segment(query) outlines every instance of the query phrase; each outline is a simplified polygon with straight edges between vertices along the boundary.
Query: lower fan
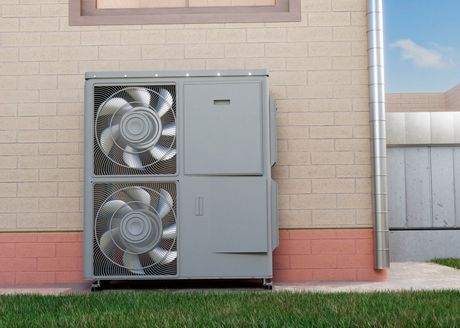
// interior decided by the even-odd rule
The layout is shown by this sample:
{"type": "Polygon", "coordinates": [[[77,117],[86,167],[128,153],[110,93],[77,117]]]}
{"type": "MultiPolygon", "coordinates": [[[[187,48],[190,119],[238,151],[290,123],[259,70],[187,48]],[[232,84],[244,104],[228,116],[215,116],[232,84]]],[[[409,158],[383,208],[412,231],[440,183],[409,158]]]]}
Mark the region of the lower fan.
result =
{"type": "MultiPolygon", "coordinates": [[[[94,264],[102,262],[96,260],[97,255],[106,259],[107,266],[114,266],[135,275],[168,275],[175,274],[177,254],[176,241],[177,233],[175,211],[175,204],[171,190],[167,190],[155,185],[151,188],[145,185],[114,185],[104,184],[105,188],[116,189],[101,204],[95,217],[94,237],[98,252],[94,252],[95,256],[94,264]]],[[[110,268],[103,268],[104,275],[110,275],[114,274],[110,268]]]]}

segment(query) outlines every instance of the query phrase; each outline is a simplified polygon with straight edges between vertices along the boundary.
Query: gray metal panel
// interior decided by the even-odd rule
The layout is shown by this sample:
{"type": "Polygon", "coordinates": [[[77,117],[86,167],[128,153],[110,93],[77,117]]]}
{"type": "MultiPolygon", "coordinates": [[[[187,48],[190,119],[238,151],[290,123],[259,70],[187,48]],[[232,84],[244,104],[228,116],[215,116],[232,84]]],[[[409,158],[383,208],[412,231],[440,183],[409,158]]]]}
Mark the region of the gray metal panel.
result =
{"type": "Polygon", "coordinates": [[[206,275],[211,276],[243,276],[260,275],[260,272],[271,273],[267,260],[271,253],[268,247],[268,230],[267,207],[268,193],[266,179],[257,177],[189,177],[182,180],[180,210],[181,208],[181,275],[195,277],[206,275]]]}
{"type": "Polygon", "coordinates": [[[431,161],[432,185],[433,227],[451,227],[455,225],[455,208],[454,185],[453,151],[452,147],[431,147],[431,161]]]}
{"type": "Polygon", "coordinates": [[[429,112],[422,113],[416,112],[418,113],[406,113],[405,122],[406,133],[405,136],[405,140],[407,144],[429,144],[431,141],[430,115],[429,112]]]}
{"type": "Polygon", "coordinates": [[[276,181],[272,180],[271,189],[271,228],[272,236],[271,241],[272,251],[274,251],[279,245],[279,224],[278,201],[278,185],[276,181]]]}
{"type": "Polygon", "coordinates": [[[416,147],[412,148],[406,148],[405,153],[406,162],[405,165],[406,176],[407,218],[407,223],[409,227],[429,227],[432,225],[431,200],[431,181],[430,158],[429,148],[425,147],[416,147]]]}
{"type": "Polygon", "coordinates": [[[84,264],[83,275],[85,279],[92,279],[93,273],[93,229],[94,225],[93,200],[93,190],[91,181],[93,161],[93,146],[92,148],[93,140],[93,109],[92,105],[93,97],[93,89],[91,83],[85,82],[85,132],[84,136],[85,146],[84,152],[85,152],[84,188],[84,219],[83,223],[84,231],[83,256],[84,264]]]}
{"type": "Polygon", "coordinates": [[[435,258],[445,258],[447,257],[460,258],[460,230],[448,230],[432,231],[393,231],[390,233],[391,257],[392,261],[396,262],[417,261],[428,261],[435,258]]]}
{"type": "Polygon", "coordinates": [[[271,97],[270,98],[270,152],[271,166],[275,165],[278,159],[277,144],[277,124],[276,120],[277,112],[277,104],[275,99],[271,97]]]}
{"type": "Polygon", "coordinates": [[[440,112],[438,113],[434,112],[430,113],[431,117],[431,144],[449,144],[453,143],[454,139],[454,117],[453,112],[440,112]]]}
{"type": "Polygon", "coordinates": [[[460,112],[454,112],[454,119],[453,117],[454,125],[454,142],[458,144],[460,144],[460,112]]]}
{"type": "Polygon", "coordinates": [[[262,82],[243,82],[186,84],[184,88],[185,120],[185,174],[213,175],[259,175],[263,174],[262,121],[262,82]]]}
{"type": "Polygon", "coordinates": [[[445,145],[460,144],[460,112],[412,112],[408,113],[401,112],[397,113],[386,113],[387,123],[387,145],[445,145]]]}
{"type": "Polygon", "coordinates": [[[85,73],[85,79],[118,79],[120,82],[127,78],[145,78],[154,79],[151,81],[155,83],[155,79],[174,78],[190,78],[188,79],[204,77],[232,77],[255,76],[268,76],[268,71],[264,69],[248,69],[246,70],[181,70],[159,71],[144,71],[106,72],[89,72],[85,73]]]}
{"type": "Polygon", "coordinates": [[[456,220],[455,225],[456,227],[460,227],[460,147],[455,147],[453,153],[454,172],[455,196],[456,220]]]}
{"type": "Polygon", "coordinates": [[[262,178],[222,178],[218,177],[206,178],[188,178],[182,188],[183,202],[182,213],[196,222],[207,222],[208,226],[203,230],[196,231],[191,225],[181,233],[191,234],[193,240],[195,235],[206,233],[202,238],[207,239],[207,244],[213,252],[233,252],[244,253],[267,252],[268,246],[267,232],[268,227],[267,212],[267,187],[266,180],[262,178]]]}
{"type": "Polygon", "coordinates": [[[401,148],[388,148],[388,177],[389,199],[389,227],[407,227],[406,214],[406,197],[405,174],[405,150],[401,148]]]}
{"type": "Polygon", "coordinates": [[[387,113],[386,116],[387,140],[387,144],[405,144],[405,113],[387,113]]]}

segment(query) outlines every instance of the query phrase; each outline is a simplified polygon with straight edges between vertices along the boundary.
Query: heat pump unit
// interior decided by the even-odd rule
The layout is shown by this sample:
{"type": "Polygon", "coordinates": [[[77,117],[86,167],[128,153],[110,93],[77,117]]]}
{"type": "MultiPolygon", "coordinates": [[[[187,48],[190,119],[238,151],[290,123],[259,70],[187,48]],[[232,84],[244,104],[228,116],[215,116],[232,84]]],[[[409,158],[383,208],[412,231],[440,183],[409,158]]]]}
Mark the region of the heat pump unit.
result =
{"type": "Polygon", "coordinates": [[[240,71],[98,72],[86,74],[85,103],[85,169],[84,274],[86,279],[97,282],[112,280],[234,279],[263,279],[265,284],[270,285],[272,276],[272,253],[278,244],[277,186],[271,177],[271,168],[276,162],[275,102],[269,98],[268,76],[265,70],[240,71]]]}

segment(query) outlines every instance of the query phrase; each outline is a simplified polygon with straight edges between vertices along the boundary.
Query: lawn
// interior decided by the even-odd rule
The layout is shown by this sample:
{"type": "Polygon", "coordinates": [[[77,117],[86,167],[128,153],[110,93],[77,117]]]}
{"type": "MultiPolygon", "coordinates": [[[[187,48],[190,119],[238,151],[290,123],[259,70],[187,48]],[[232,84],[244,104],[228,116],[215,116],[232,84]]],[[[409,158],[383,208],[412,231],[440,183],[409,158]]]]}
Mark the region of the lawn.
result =
{"type": "Polygon", "coordinates": [[[446,291],[444,292],[417,292],[354,294],[319,294],[263,292],[189,292],[185,293],[173,292],[114,292],[60,296],[0,296],[0,327],[246,327],[250,326],[265,327],[441,327],[460,327],[460,291],[446,291]]]}
{"type": "Polygon", "coordinates": [[[440,259],[435,259],[431,261],[431,262],[446,266],[452,267],[453,268],[460,269],[460,259],[456,258],[444,258],[440,259]]]}

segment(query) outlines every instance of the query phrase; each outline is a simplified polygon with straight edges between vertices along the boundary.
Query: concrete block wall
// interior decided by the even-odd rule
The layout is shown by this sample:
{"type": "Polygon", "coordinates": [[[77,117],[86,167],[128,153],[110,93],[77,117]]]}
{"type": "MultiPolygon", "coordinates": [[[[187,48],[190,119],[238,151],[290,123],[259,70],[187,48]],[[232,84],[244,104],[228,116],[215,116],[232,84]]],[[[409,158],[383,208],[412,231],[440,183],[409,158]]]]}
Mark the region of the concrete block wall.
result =
{"type": "Polygon", "coordinates": [[[271,73],[271,93],[278,101],[279,162],[273,170],[280,187],[279,201],[281,226],[286,229],[321,229],[372,228],[370,139],[366,0],[302,0],[302,22],[280,23],[166,25],[87,26],[77,27],[68,25],[68,5],[66,0],[2,0],[0,7],[0,137],[0,229],[3,233],[23,231],[82,231],[83,121],[84,73],[88,71],[127,70],[268,68],[271,73]]]}

